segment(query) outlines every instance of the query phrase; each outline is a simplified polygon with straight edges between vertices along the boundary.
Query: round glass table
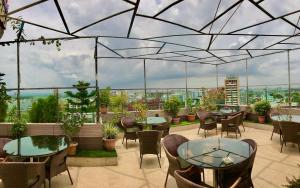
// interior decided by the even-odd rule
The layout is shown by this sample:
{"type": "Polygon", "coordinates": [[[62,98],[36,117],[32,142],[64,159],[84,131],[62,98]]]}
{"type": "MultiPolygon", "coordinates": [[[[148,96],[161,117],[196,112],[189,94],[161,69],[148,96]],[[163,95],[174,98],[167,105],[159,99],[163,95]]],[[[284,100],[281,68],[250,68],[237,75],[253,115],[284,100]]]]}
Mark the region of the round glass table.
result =
{"type": "Polygon", "coordinates": [[[3,149],[7,154],[12,156],[29,157],[36,157],[49,156],[54,154],[67,148],[68,145],[67,138],[63,136],[28,136],[26,137],[21,137],[23,138],[13,140],[9,142],[5,145],[3,149]]]}
{"type": "Polygon", "coordinates": [[[277,121],[290,121],[300,123],[300,115],[274,115],[270,117],[272,118],[270,119],[277,121]]]}
{"type": "Polygon", "coordinates": [[[177,150],[179,157],[185,161],[191,164],[199,167],[204,168],[212,169],[214,172],[214,187],[217,187],[217,183],[218,169],[235,165],[249,158],[253,151],[253,148],[247,143],[239,140],[224,138],[207,138],[209,139],[192,140],[184,143],[179,146],[177,150]]]}
{"type": "Polygon", "coordinates": [[[166,123],[167,122],[165,118],[163,117],[147,117],[146,121],[138,122],[145,125],[159,125],[163,123],[166,123]]]}

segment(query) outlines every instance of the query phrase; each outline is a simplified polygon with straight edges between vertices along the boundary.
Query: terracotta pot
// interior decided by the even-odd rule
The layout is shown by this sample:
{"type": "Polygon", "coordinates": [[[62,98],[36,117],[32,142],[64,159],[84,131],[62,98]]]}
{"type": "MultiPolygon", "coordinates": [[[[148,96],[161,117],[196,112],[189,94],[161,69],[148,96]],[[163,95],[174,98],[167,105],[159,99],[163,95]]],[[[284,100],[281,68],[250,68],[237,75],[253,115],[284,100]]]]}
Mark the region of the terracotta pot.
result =
{"type": "Polygon", "coordinates": [[[175,119],[173,116],[172,121],[174,124],[179,124],[180,120],[180,117],[176,117],[175,119]]]}
{"type": "Polygon", "coordinates": [[[100,113],[103,114],[107,114],[107,106],[103,105],[101,105],[100,108],[100,113]]]}
{"type": "Polygon", "coordinates": [[[115,149],[115,144],[117,139],[107,139],[103,138],[104,146],[106,150],[111,151],[115,149]]]}
{"type": "Polygon", "coordinates": [[[258,119],[259,123],[264,124],[265,122],[265,116],[258,116],[258,119]]]}
{"type": "Polygon", "coordinates": [[[68,155],[72,155],[70,156],[75,155],[76,155],[76,152],[78,144],[79,143],[74,142],[70,143],[70,145],[68,147],[67,151],[68,155]]]}
{"type": "Polygon", "coordinates": [[[189,122],[194,122],[196,117],[197,116],[193,114],[189,114],[188,113],[187,118],[189,122]]]}

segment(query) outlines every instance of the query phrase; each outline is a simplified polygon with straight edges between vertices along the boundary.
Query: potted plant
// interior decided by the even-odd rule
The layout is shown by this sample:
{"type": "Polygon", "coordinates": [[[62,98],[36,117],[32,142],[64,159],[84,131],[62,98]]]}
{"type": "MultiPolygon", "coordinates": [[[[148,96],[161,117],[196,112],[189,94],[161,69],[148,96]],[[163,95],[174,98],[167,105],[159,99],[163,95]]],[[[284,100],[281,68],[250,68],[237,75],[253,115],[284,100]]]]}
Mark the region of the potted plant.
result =
{"type": "Polygon", "coordinates": [[[115,145],[117,138],[118,133],[119,131],[117,127],[115,126],[113,122],[108,122],[103,124],[103,130],[104,136],[103,140],[105,149],[109,151],[111,151],[115,149],[115,145]]]}
{"type": "Polygon", "coordinates": [[[188,98],[187,101],[187,114],[188,112],[187,117],[188,121],[191,122],[195,121],[195,116],[196,118],[195,111],[196,109],[194,108],[193,101],[191,98],[188,98]]]}
{"type": "Polygon", "coordinates": [[[106,89],[101,89],[99,92],[99,98],[100,110],[101,114],[106,114],[107,112],[107,107],[109,106],[110,102],[110,94],[111,88],[109,87],[104,88],[106,89]]]}
{"type": "Polygon", "coordinates": [[[22,119],[14,118],[14,123],[13,123],[11,128],[11,132],[14,137],[19,138],[23,135],[27,128],[27,124],[26,121],[21,118],[22,119]]]}
{"type": "Polygon", "coordinates": [[[78,113],[65,113],[62,120],[61,126],[69,140],[68,153],[70,155],[75,155],[77,149],[78,143],[72,140],[72,136],[73,137],[78,133],[80,129],[83,125],[84,121],[84,117],[82,114],[78,113]]]}
{"type": "Polygon", "coordinates": [[[265,124],[265,117],[267,113],[271,108],[271,106],[269,102],[265,100],[261,100],[263,101],[259,101],[255,103],[254,108],[255,111],[258,115],[258,119],[259,123],[263,124],[264,122],[265,124]]]}
{"type": "Polygon", "coordinates": [[[180,120],[180,117],[178,117],[179,108],[180,106],[180,102],[178,98],[174,96],[172,97],[168,100],[165,102],[164,106],[164,110],[169,113],[172,117],[172,120],[174,124],[179,124],[180,120]]]}
{"type": "Polygon", "coordinates": [[[134,110],[137,112],[136,117],[137,122],[142,122],[146,120],[147,116],[147,111],[148,111],[147,107],[144,103],[140,102],[135,102],[133,105],[134,110]]]}

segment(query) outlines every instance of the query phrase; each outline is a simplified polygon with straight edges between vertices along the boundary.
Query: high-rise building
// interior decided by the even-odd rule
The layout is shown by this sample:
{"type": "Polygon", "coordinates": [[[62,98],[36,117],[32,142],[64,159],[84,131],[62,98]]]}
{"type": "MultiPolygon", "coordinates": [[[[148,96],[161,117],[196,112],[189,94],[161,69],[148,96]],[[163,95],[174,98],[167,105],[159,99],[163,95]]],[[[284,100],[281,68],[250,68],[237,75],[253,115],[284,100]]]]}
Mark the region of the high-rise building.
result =
{"type": "Polygon", "coordinates": [[[231,76],[227,76],[225,80],[225,104],[234,105],[239,105],[240,103],[239,85],[239,78],[236,76],[235,76],[229,75],[231,76]]]}

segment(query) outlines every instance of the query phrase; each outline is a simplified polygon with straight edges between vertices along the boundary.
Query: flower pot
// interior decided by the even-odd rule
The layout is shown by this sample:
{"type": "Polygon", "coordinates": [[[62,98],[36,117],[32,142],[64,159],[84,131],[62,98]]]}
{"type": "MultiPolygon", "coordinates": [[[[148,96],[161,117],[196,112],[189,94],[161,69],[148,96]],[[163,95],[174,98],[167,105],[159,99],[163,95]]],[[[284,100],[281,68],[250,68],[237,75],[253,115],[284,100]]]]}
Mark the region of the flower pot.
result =
{"type": "Polygon", "coordinates": [[[197,116],[193,114],[189,114],[188,113],[187,118],[189,122],[194,122],[196,117],[197,116]]]}
{"type": "Polygon", "coordinates": [[[78,144],[79,143],[73,142],[71,143],[70,144],[68,147],[67,151],[68,155],[73,156],[71,155],[76,155],[76,152],[78,144]]]}
{"type": "Polygon", "coordinates": [[[265,116],[258,116],[258,119],[259,123],[264,124],[265,122],[265,116]]]}
{"type": "Polygon", "coordinates": [[[101,105],[100,108],[100,113],[103,114],[107,114],[107,106],[103,105],[101,105]]]}
{"type": "Polygon", "coordinates": [[[106,150],[111,151],[115,149],[115,144],[117,139],[107,139],[103,138],[104,146],[106,150]]]}
{"type": "Polygon", "coordinates": [[[173,116],[172,121],[174,124],[179,124],[180,120],[180,117],[176,117],[175,119],[173,116]]]}

